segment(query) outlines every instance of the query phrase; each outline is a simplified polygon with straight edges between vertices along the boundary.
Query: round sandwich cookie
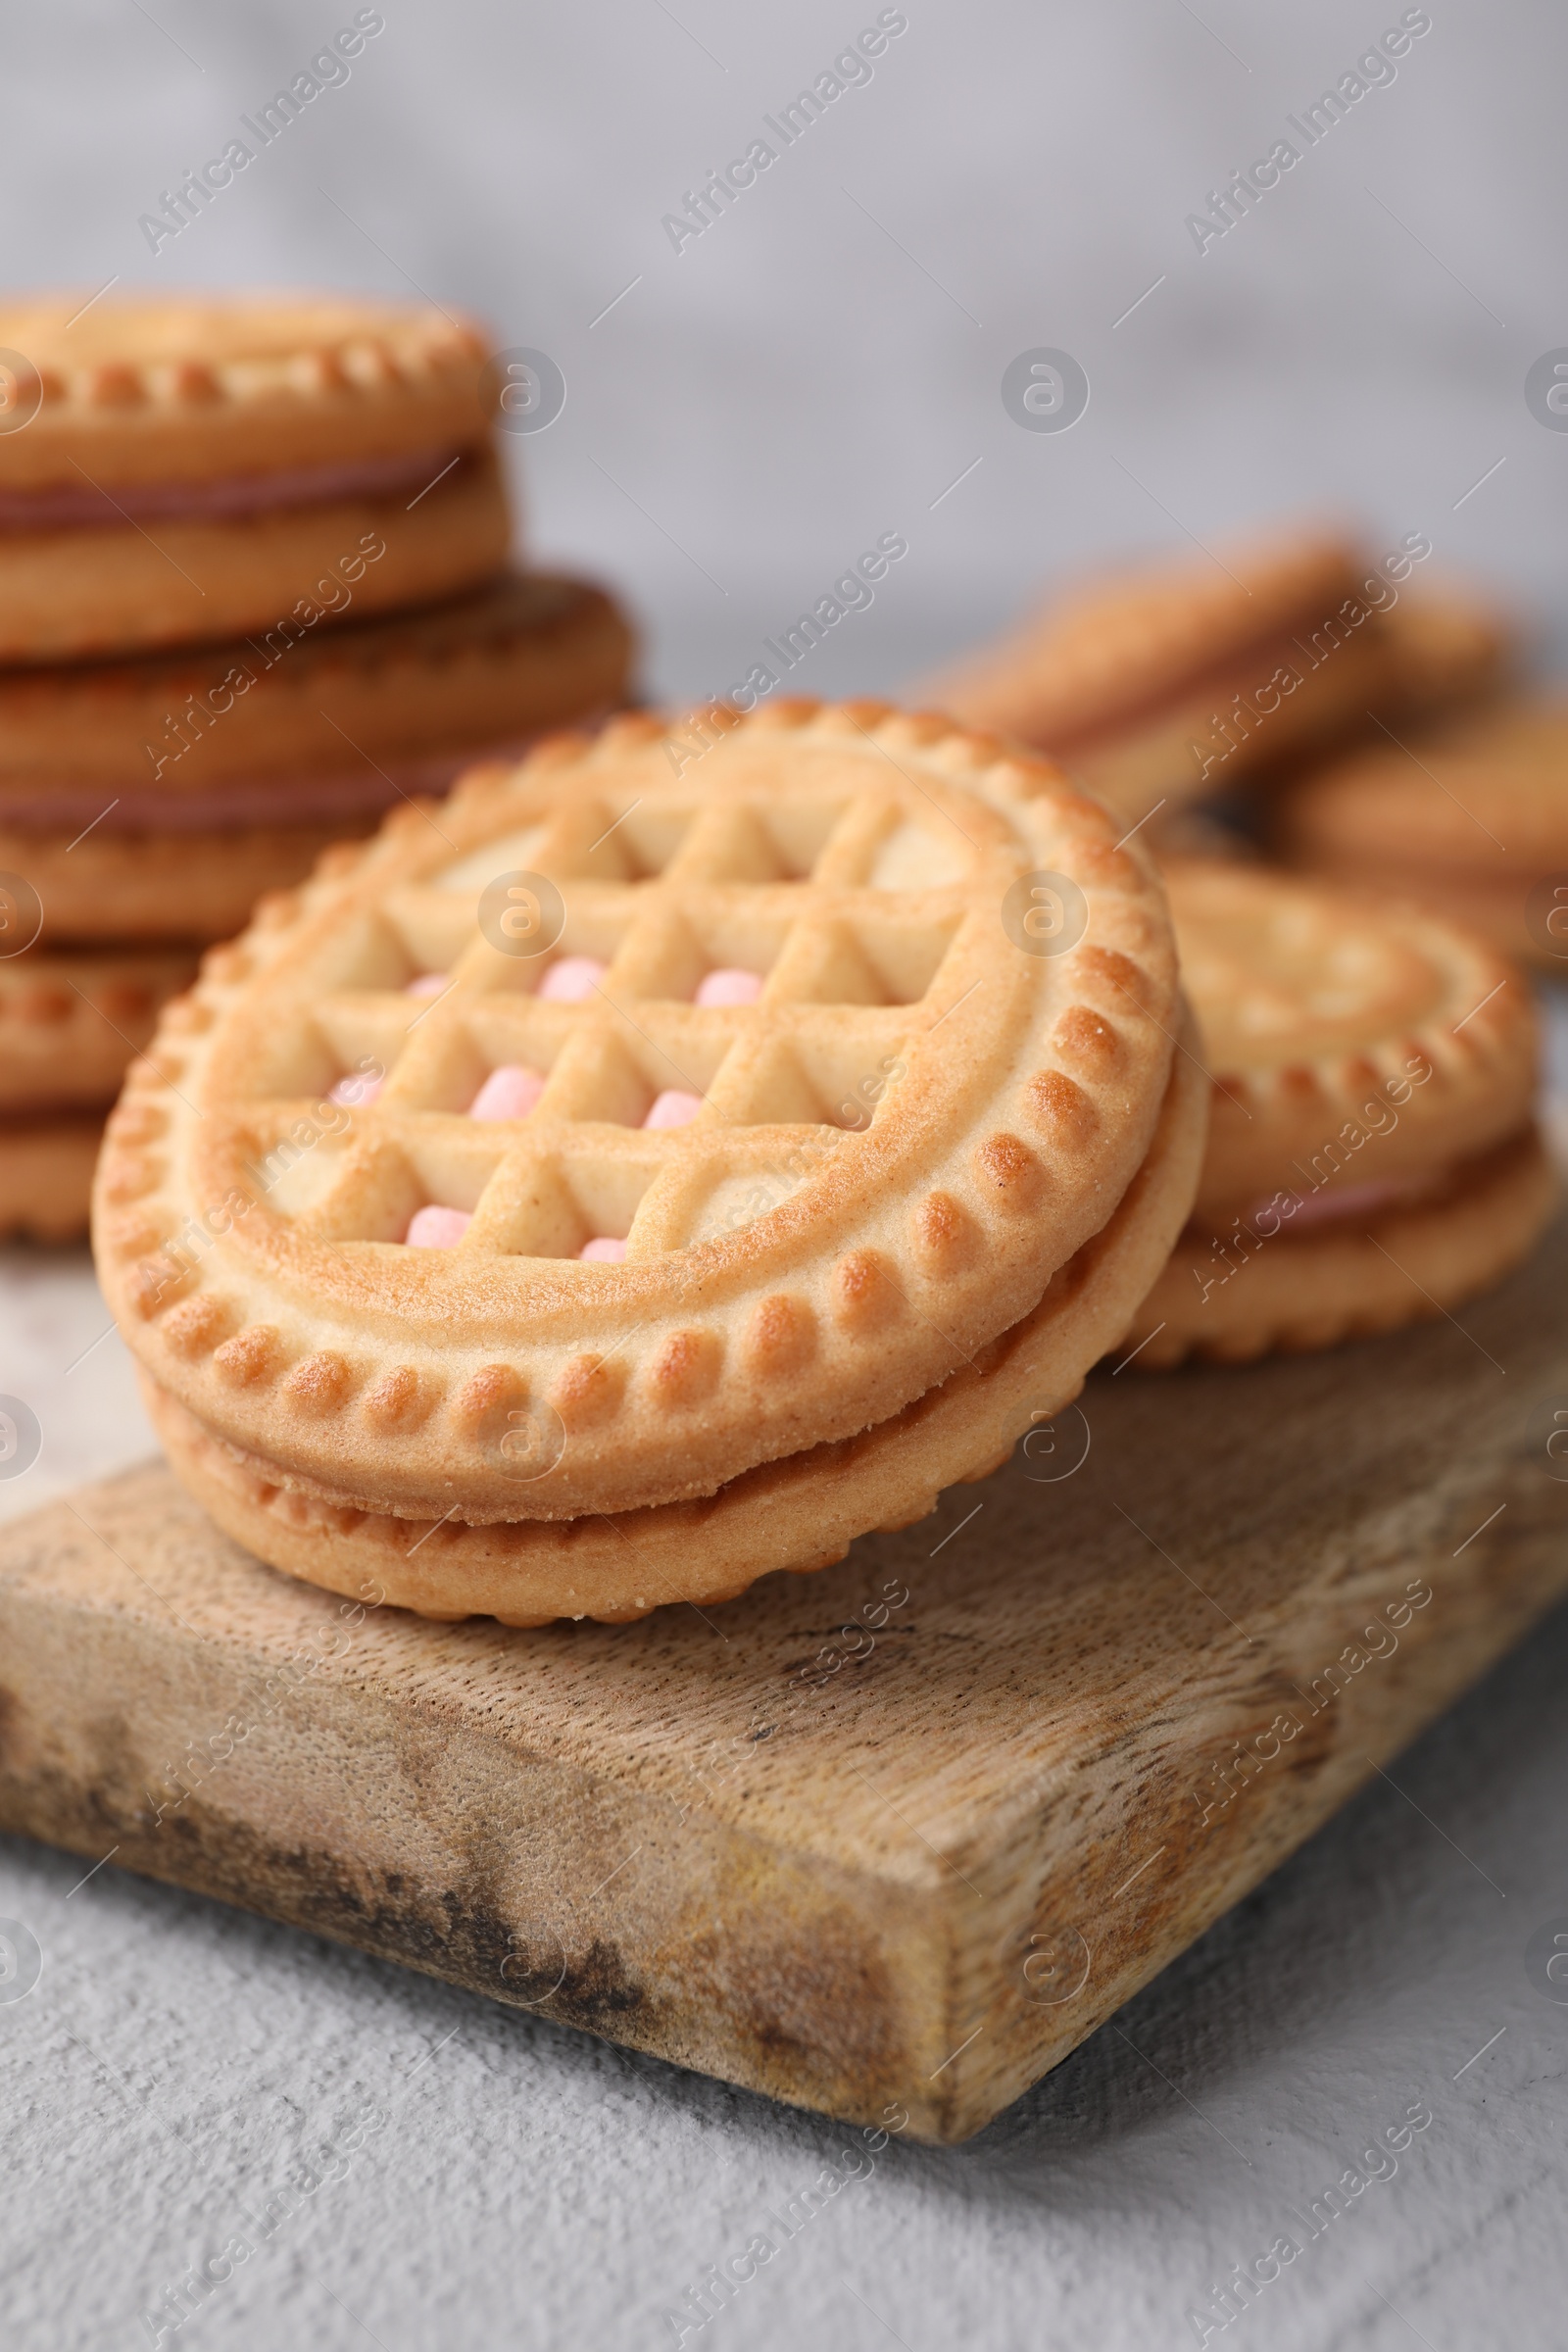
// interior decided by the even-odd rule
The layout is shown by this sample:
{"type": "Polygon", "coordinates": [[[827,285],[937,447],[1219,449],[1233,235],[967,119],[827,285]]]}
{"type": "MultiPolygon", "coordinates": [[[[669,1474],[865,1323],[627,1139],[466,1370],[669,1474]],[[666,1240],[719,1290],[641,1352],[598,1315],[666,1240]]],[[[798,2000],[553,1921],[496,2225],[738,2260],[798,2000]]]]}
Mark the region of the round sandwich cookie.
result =
{"type": "Polygon", "coordinates": [[[527,740],[624,700],[633,649],[630,630],[612,599],[594,585],[559,575],[507,572],[478,590],[408,612],[361,620],[349,604],[329,629],[301,622],[259,637],[120,662],[0,670],[0,830],[113,833],[234,829],[280,821],[311,822],[380,813],[401,797],[444,791],[475,758],[527,740]]]}
{"type": "Polygon", "coordinates": [[[1050,752],[1133,824],[1152,820],[1163,835],[1177,811],[1316,754],[1345,734],[1369,734],[1371,712],[1397,723],[1477,693],[1494,681],[1513,652],[1513,633],[1499,613],[1463,588],[1414,586],[1411,576],[1431,548],[1418,534],[1371,564],[1341,538],[1306,534],[1227,550],[1223,557],[1125,572],[1067,592],[1015,631],[919,689],[967,723],[999,728],[1050,752]]]}
{"type": "Polygon", "coordinates": [[[0,900],[8,889],[36,907],[44,946],[61,951],[107,938],[140,947],[177,942],[200,946],[232,938],[244,926],[261,895],[294,887],[308,877],[321,856],[342,839],[368,836],[377,819],[363,812],[327,824],[249,827],[223,831],[116,834],[103,825],[82,838],[0,829],[0,900]]]}
{"type": "Polygon", "coordinates": [[[1395,889],[1469,923],[1506,952],[1557,970],[1568,964],[1568,703],[1546,697],[1494,703],[1394,744],[1385,740],[1300,778],[1278,802],[1274,838],[1281,855],[1304,870],[1395,889]]]}
{"type": "Polygon", "coordinates": [[[1495,691],[1515,664],[1519,652],[1519,629],[1500,608],[1460,584],[1442,582],[1405,590],[1394,606],[1378,615],[1378,626],[1393,653],[1394,676],[1389,717],[1396,717],[1399,711],[1418,718],[1495,691]]]}
{"type": "Polygon", "coordinates": [[[1056,1270],[1036,1309],[903,1411],[849,1441],[821,1446],[746,1472],[704,1500],[562,1521],[514,1521],[469,1527],[457,1517],[425,1523],[335,1506],[219,1439],[144,1372],[140,1381],[147,1409],[177,1475],[221,1529],[262,1559],[328,1589],[359,1597],[374,1585],[385,1601],[441,1619],[483,1613],[525,1628],[565,1616],[626,1623],[670,1600],[728,1601],[766,1572],[819,1570],[840,1561],[859,1533],[908,1526],[934,1508],[943,1488],[982,1478],[1004,1463],[1021,1436],[1031,1475],[1050,1485],[1081,1461],[1087,1426],[1067,1412],[1090,1366],[1121,1336],[1129,1305],[1148,1291],[1180,1232],[1201,1158],[1208,1088],[1192,1052],[1175,1055],[1152,1146],[1106,1225],[1056,1270]]]}
{"type": "Polygon", "coordinates": [[[35,1120],[67,1110],[95,1109],[101,1118],[114,1102],[130,1060],[150,1044],[162,1005],[189,985],[197,969],[194,956],[174,951],[62,954],[31,949],[0,959],[0,1152],[5,1149],[5,1121],[35,1120]]]}
{"type": "Polygon", "coordinates": [[[360,613],[419,602],[476,584],[501,567],[510,531],[505,494],[490,440],[491,395],[484,334],[430,305],[330,294],[159,296],[69,293],[13,298],[0,311],[0,661],[33,662],[269,631],[351,594],[360,613]]]}
{"type": "Polygon", "coordinates": [[[435,608],[264,645],[246,643],[118,663],[0,672],[0,872],[21,877],[41,902],[46,941],[226,939],[242,927],[259,895],[301,882],[332,840],[368,833],[388,806],[444,790],[479,755],[520,752],[545,731],[612,709],[625,699],[633,641],[612,601],[596,587],[552,575],[506,575],[489,587],[435,608]]]}
{"type": "Polygon", "coordinates": [[[103,1136],[102,1113],[18,1119],[0,1116],[0,1238],[54,1243],[78,1241],[87,1229],[93,1174],[103,1136]]]}
{"type": "MultiPolygon", "coordinates": [[[[161,1005],[189,985],[195,971],[195,956],[174,952],[59,955],[25,948],[0,956],[0,1236],[24,1235],[48,1242],[78,1238],[87,1228],[92,1176],[107,1114],[129,1064],[151,1040],[161,1005]]],[[[0,939],[17,936],[17,902],[0,888],[0,939]]]]}
{"type": "Polygon", "coordinates": [[[1427,911],[1242,865],[1194,863],[1166,869],[1183,968],[1213,1085],[1208,1142],[1193,1218],[1126,1338],[1147,1369],[1194,1355],[1243,1361],[1273,1348],[1321,1348],[1445,1310],[1496,1280],[1527,1254],[1550,1216],[1558,1189],[1532,1120],[1537,1042],[1532,999],[1520,974],[1477,938],[1427,911]]]}
{"type": "Polygon", "coordinates": [[[1396,593],[1380,573],[1374,581],[1350,545],[1336,536],[1302,535],[1228,550],[1223,560],[1169,563],[1088,581],[1063,594],[1010,634],[920,686],[920,694],[967,723],[998,729],[1049,752],[1131,823],[1215,791],[1346,726],[1390,682],[1391,654],[1376,625],[1376,603],[1396,593]]]}
{"type": "Polygon", "coordinates": [[[340,849],[306,891],[264,908],[243,940],[209,956],[197,990],[171,1007],[116,1116],[98,1189],[98,1260],[112,1307],[154,1384],[278,1486],[339,1507],[469,1524],[563,1520],[702,1498],[757,1466],[846,1440],[912,1404],[1038,1306],[1055,1272],[1106,1225],[1152,1150],[1179,1020],[1174,950],[1157,876],[1102,808],[994,741],[873,706],[783,705],[664,723],[635,716],[468,779],[441,808],[442,841],[416,811],[397,811],[368,849],[340,849]]]}

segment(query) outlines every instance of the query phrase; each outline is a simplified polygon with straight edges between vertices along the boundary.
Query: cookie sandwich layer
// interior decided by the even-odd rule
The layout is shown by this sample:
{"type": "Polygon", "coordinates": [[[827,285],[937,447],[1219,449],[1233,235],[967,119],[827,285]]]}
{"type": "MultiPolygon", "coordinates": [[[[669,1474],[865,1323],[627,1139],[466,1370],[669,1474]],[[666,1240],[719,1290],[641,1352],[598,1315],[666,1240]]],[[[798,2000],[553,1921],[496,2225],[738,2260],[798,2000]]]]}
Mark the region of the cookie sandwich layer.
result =
{"type": "Polygon", "coordinates": [[[441,808],[442,839],[410,810],[217,956],[160,1032],[161,1081],[140,1073],[117,1115],[99,1191],[98,1254],[111,1304],[151,1377],[219,1438],[361,1508],[485,1521],[568,1518],[696,1497],[763,1462],[842,1440],[903,1409],[1035,1307],[1056,1269],[1104,1225],[1150,1151],[1179,1019],[1173,948],[1157,876],[1102,808],[993,741],[876,707],[774,706],[747,720],[711,713],[709,748],[694,761],[649,717],[547,747],[511,775],[480,775],[441,808]],[[1045,954],[1016,918],[1039,875],[1051,873],[1080,931],[1045,954]],[[562,1437],[543,1470],[530,1449],[541,1427],[562,1437]]]}
{"type": "Polygon", "coordinates": [[[489,442],[488,348],[481,331],[429,306],[301,295],[171,299],[59,294],[0,306],[11,427],[0,439],[0,661],[44,661],[246,633],[277,624],[323,581],[359,564],[361,610],[369,612],[462,589],[499,568],[509,533],[505,499],[489,442]]]}

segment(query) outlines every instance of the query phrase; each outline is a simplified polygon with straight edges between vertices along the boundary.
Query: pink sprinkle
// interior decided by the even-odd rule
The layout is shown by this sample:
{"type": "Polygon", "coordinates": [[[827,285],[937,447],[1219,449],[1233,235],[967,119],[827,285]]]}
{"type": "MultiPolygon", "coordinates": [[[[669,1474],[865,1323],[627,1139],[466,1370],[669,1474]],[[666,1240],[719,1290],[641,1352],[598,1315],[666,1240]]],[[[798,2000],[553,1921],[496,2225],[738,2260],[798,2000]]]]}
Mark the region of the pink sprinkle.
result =
{"type": "Polygon", "coordinates": [[[625,1240],[607,1237],[597,1237],[585,1243],[578,1253],[581,1260],[588,1262],[619,1262],[624,1259],[627,1246],[625,1240]]]}
{"type": "Polygon", "coordinates": [[[657,1096],[642,1124],[645,1130],[668,1129],[681,1127],[691,1122],[703,1107],[704,1098],[687,1090],[665,1089],[657,1096]]]}
{"type": "Polygon", "coordinates": [[[433,997],[442,994],[449,984],[449,975],[445,973],[427,972],[416,976],[407,984],[404,993],[416,997],[433,997]]]}
{"type": "Polygon", "coordinates": [[[586,956],[569,956],[553,962],[543,976],[537,994],[541,1000],[560,1003],[580,1003],[592,997],[609,967],[604,960],[586,956]]]}
{"type": "Polygon", "coordinates": [[[528,1066],[505,1063],[492,1070],[469,1106],[468,1114],[471,1118],[490,1121],[519,1119],[527,1116],[536,1106],[546,1083],[544,1075],[528,1066]]]}
{"type": "Polygon", "coordinates": [[[383,1078],[349,1073],[338,1080],[330,1090],[327,1098],[332,1103],[347,1106],[367,1106],[376,1100],[385,1082],[383,1078]]]}
{"type": "Polygon", "coordinates": [[[407,1246],[424,1248],[450,1248],[460,1241],[471,1222],[471,1213],[434,1204],[426,1204],[414,1213],[404,1239],[407,1246]]]}
{"type": "Polygon", "coordinates": [[[707,1007],[731,1006],[757,1003],[762,988],[762,978],[750,970],[732,967],[719,967],[709,971],[699,983],[694,1000],[697,1005],[707,1007]]]}

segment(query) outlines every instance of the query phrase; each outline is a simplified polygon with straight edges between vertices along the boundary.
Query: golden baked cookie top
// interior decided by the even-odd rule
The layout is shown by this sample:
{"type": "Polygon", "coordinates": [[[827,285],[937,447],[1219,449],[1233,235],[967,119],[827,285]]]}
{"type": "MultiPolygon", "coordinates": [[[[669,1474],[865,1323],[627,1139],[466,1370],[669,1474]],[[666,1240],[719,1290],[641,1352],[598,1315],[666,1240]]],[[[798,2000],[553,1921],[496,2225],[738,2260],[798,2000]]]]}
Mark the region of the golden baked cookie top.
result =
{"type": "Polygon", "coordinates": [[[53,528],[61,494],[212,484],[233,477],[337,468],[358,482],[376,478],[368,469],[475,446],[487,437],[486,336],[472,320],[455,319],[431,304],[311,292],[167,296],[106,294],[94,301],[83,289],[11,298],[0,309],[0,522],[12,529],[29,527],[23,493],[55,492],[57,504],[39,504],[37,528],[53,528]]]}
{"type": "Polygon", "coordinates": [[[479,770],[437,809],[401,809],[368,848],[343,848],[302,894],[270,906],[171,1012],[115,1118],[99,1184],[99,1263],[113,1309],[151,1375],[225,1441],[369,1507],[481,1520],[570,1516],[705,1494],[756,1463],[847,1436],[903,1408],[1034,1306],[1055,1269],[1107,1221],[1151,1145],[1178,1020],[1174,948],[1158,881],[1138,845],[1118,846],[1114,819],[1050,769],[938,720],[863,706],[774,705],[745,720],[713,712],[673,732],[647,716],[547,746],[519,767],[479,770]]]}
{"type": "Polygon", "coordinates": [[[1248,864],[1173,861],[1165,872],[1185,987],[1198,1018],[1213,1088],[1209,1140],[1198,1209],[1243,1208],[1277,1187],[1318,1181],[1348,1185],[1429,1175],[1514,1133],[1529,1117],[1536,1068],[1536,1020],[1529,986],[1505,959],[1461,927],[1395,899],[1290,877],[1248,864]]]}

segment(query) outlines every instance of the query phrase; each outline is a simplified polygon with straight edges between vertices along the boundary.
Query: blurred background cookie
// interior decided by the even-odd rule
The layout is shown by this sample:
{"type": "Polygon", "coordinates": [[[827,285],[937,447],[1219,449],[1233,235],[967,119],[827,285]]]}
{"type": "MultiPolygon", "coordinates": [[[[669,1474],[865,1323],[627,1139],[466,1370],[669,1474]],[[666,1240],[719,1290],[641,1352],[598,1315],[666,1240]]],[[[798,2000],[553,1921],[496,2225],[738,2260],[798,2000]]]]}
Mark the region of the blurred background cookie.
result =
{"type": "Polygon", "coordinates": [[[496,572],[506,556],[510,521],[488,426],[485,335],[430,305],[334,295],[105,296],[85,307],[80,291],[13,299],[0,307],[0,335],[25,423],[0,435],[0,662],[55,660],[266,631],[305,606],[334,605],[347,587],[362,614],[456,592],[496,572]]]}
{"type": "Polygon", "coordinates": [[[230,830],[118,834],[101,827],[82,838],[0,830],[0,884],[8,877],[35,893],[44,912],[43,940],[51,947],[77,948],[94,940],[127,946],[205,944],[233,937],[260,897],[297,884],[335,841],[368,831],[374,817],[343,815],[327,825],[237,826],[230,830]]]}
{"type": "Polygon", "coordinates": [[[615,709],[626,694],[633,642],[626,622],[604,591],[558,575],[506,573],[483,589],[445,604],[265,647],[248,641],[111,664],[0,671],[0,868],[24,876],[41,900],[45,940],[225,939],[242,927],[258,896],[301,881],[332,839],[368,832],[388,806],[447,790],[458,771],[482,756],[517,756],[540,734],[615,709]]]}
{"type": "Polygon", "coordinates": [[[1568,969],[1568,702],[1544,697],[1498,701],[1438,726],[1366,747],[1298,778],[1282,792],[1273,811],[1272,844],[1288,862],[1316,872],[1387,887],[1463,918],[1506,951],[1549,969],[1568,969]]]}
{"type": "Polygon", "coordinates": [[[1429,583],[1424,577],[1406,587],[1395,606],[1377,615],[1379,631],[1392,652],[1394,704],[1413,716],[1462,704],[1496,688],[1518,662],[1521,635],[1512,617],[1475,589],[1442,577],[1429,583]]]}
{"type": "Polygon", "coordinates": [[[151,1040],[162,1005],[194,978],[195,956],[172,952],[50,954],[32,948],[0,960],[0,1235],[20,1231],[40,1239],[62,1239],[81,1230],[88,1212],[92,1167],[103,1123],[130,1061],[151,1040]]]}
{"type": "Polygon", "coordinates": [[[463,762],[616,705],[624,695],[632,648],[629,626],[604,591],[555,573],[503,572],[476,590],[408,612],[313,627],[296,621],[264,636],[106,663],[0,669],[0,828],[146,830],[244,824],[278,814],[280,795],[294,793],[311,822],[384,809],[402,793],[444,789],[463,762]]]}
{"type": "Polygon", "coordinates": [[[1195,1209],[1171,1260],[1127,1336],[1147,1369],[1194,1355],[1241,1361],[1275,1348],[1317,1348],[1446,1310],[1498,1278],[1528,1253],[1551,1213],[1558,1192],[1533,1121],[1537,1022],[1523,977],[1474,935],[1411,906],[1242,866],[1177,863],[1166,870],[1186,987],[1200,1028],[1212,1088],[1209,1138],[1195,1209]]]}
{"type": "Polygon", "coordinates": [[[178,953],[49,954],[32,951],[0,963],[0,1118],[71,1109],[107,1109],[117,1094],[127,1063],[151,1039],[161,1005],[193,979],[196,958],[178,953]]]}
{"type": "Polygon", "coordinates": [[[1157,807],[1195,800],[1207,782],[1194,740],[1204,738],[1210,766],[1244,767],[1253,727],[1237,724],[1223,734],[1214,723],[1224,711],[1262,698],[1274,735],[1332,720],[1361,690],[1367,647],[1355,644],[1350,662],[1314,666],[1299,645],[1353,594],[1357,578],[1355,550],[1337,536],[1227,551],[1223,564],[1201,558],[1120,572],[1062,591],[1009,636],[921,683],[920,696],[970,724],[994,729],[1051,753],[1132,823],[1157,807]],[[1283,669],[1307,671],[1288,706],[1274,680],[1283,669]]]}
{"type": "Polygon", "coordinates": [[[0,1237],[58,1244],[78,1238],[85,1224],[93,1175],[103,1132],[102,1116],[88,1113],[0,1120],[0,1237]]]}
{"type": "Polygon", "coordinates": [[[1404,586],[1431,547],[1419,534],[1375,560],[1340,536],[1280,535],[1276,540],[1125,572],[1066,590],[1007,638],[923,682],[918,694],[972,725],[988,727],[1048,751],[1133,825],[1156,816],[1163,827],[1198,801],[1216,797],[1368,725],[1372,709],[1396,718],[1474,693],[1499,673],[1509,651],[1508,630],[1488,608],[1459,594],[1412,591],[1404,586]]]}

